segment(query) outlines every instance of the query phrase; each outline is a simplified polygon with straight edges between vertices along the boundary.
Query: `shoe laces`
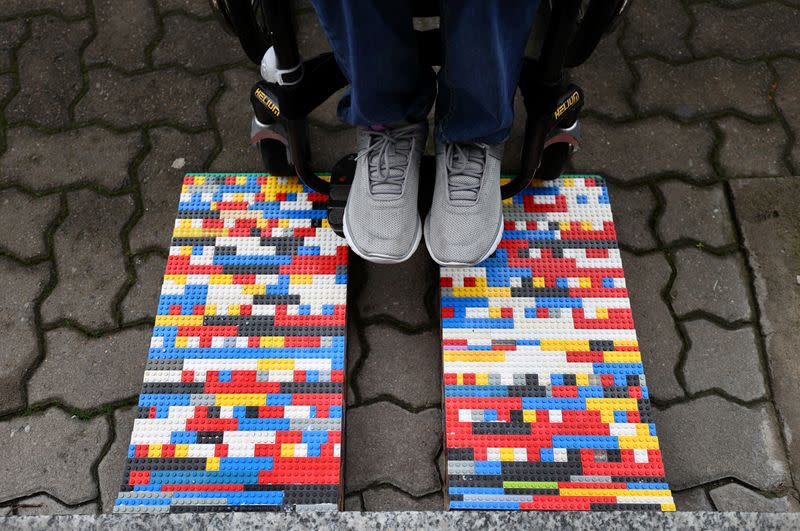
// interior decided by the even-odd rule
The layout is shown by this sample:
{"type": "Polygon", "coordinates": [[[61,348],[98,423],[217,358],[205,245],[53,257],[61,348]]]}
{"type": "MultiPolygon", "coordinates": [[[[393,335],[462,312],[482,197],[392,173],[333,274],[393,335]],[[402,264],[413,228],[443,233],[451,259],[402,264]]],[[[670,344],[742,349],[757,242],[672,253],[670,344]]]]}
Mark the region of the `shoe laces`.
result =
{"type": "Polygon", "coordinates": [[[450,201],[477,202],[486,161],[487,145],[479,143],[451,143],[444,146],[444,152],[448,183],[449,197],[450,201]]]}
{"type": "Polygon", "coordinates": [[[366,130],[370,140],[368,148],[360,152],[355,160],[366,158],[369,168],[369,178],[370,192],[375,195],[384,195],[395,196],[401,194],[408,167],[414,136],[418,129],[417,123],[406,126],[381,131],[371,130],[366,130]]]}

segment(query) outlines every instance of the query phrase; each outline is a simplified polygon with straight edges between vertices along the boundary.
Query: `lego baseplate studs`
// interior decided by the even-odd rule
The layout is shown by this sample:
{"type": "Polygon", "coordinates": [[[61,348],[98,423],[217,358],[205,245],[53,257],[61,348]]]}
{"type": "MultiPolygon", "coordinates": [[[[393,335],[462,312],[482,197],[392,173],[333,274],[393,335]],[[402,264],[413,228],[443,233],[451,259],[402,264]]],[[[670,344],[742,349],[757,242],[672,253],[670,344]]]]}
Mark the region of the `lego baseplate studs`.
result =
{"type": "Polygon", "coordinates": [[[325,197],[307,190],[294,178],[254,175],[197,174],[185,177],[133,432],[131,438],[124,481],[114,512],[165,512],[237,510],[336,509],[339,496],[348,247],[326,224],[325,197]]]}
{"type": "Polygon", "coordinates": [[[674,510],[657,439],[606,188],[600,177],[577,176],[532,186],[504,204],[505,232],[496,254],[478,266],[441,269],[441,292],[448,488],[450,509],[617,510],[626,509],[674,510]]]}

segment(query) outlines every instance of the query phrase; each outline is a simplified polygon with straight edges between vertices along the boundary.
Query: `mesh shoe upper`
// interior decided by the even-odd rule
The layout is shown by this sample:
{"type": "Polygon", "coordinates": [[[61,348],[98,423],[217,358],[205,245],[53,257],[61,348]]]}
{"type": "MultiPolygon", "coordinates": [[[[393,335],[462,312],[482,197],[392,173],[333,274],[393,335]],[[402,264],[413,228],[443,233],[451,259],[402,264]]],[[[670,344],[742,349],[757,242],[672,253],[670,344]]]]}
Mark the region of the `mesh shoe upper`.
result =
{"type": "Polygon", "coordinates": [[[462,144],[437,145],[436,180],[431,210],[426,221],[425,232],[426,243],[433,258],[442,265],[475,264],[493,252],[501,232],[503,219],[500,189],[500,167],[502,156],[502,145],[462,144]]]}
{"type": "Polygon", "coordinates": [[[417,208],[420,159],[427,134],[427,124],[423,123],[379,131],[364,129],[358,131],[358,151],[355,177],[350,192],[345,212],[346,235],[349,243],[359,255],[367,259],[385,262],[395,262],[408,258],[418,246],[422,230],[417,208]]]}

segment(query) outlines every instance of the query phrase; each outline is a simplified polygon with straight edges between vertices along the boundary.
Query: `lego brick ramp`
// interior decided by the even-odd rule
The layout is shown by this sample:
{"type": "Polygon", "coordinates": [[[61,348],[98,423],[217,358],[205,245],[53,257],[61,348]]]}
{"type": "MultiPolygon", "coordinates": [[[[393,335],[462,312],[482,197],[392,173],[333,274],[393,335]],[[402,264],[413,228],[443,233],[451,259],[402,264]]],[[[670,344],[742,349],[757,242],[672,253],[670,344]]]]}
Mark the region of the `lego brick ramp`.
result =
{"type": "Polygon", "coordinates": [[[566,176],[554,182],[536,184],[505,203],[505,234],[496,254],[476,267],[441,269],[441,293],[448,491],[450,509],[616,510],[633,509],[674,510],[657,439],[606,188],[600,177],[566,176]]]}
{"type": "Polygon", "coordinates": [[[254,175],[197,174],[185,178],[132,437],[123,484],[114,512],[162,512],[290,509],[295,508],[336,509],[339,504],[348,249],[326,224],[325,197],[305,190],[295,178],[254,175]]]}

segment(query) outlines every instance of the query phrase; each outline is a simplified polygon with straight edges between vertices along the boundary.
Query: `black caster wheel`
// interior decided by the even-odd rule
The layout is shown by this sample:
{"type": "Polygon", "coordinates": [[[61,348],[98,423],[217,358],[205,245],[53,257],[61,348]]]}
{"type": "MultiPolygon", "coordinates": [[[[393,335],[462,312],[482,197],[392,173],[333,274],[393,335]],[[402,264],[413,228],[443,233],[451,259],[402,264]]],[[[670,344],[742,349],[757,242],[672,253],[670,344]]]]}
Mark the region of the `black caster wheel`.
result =
{"type": "Polygon", "coordinates": [[[546,147],[542,155],[542,159],[540,165],[535,174],[534,178],[546,181],[554,180],[559,178],[569,159],[573,151],[573,147],[569,144],[564,142],[558,142],[546,147]]]}
{"type": "Polygon", "coordinates": [[[294,170],[288,159],[286,146],[280,141],[273,139],[265,139],[259,141],[259,148],[265,169],[269,173],[273,175],[284,176],[295,175],[294,170]]]}

